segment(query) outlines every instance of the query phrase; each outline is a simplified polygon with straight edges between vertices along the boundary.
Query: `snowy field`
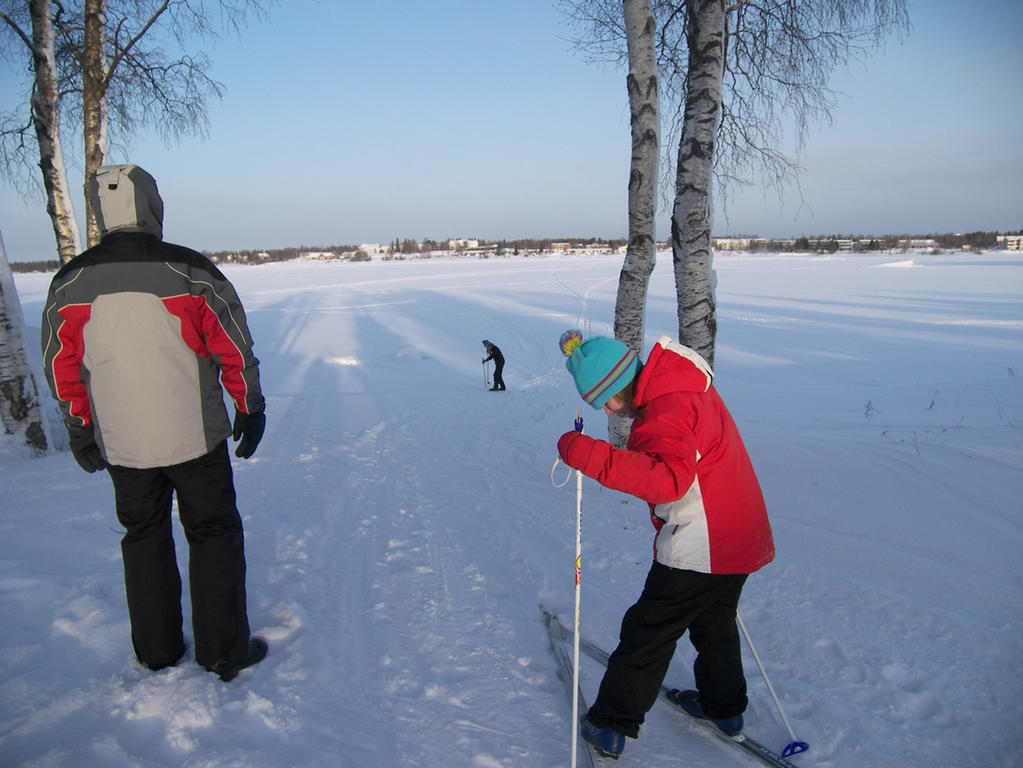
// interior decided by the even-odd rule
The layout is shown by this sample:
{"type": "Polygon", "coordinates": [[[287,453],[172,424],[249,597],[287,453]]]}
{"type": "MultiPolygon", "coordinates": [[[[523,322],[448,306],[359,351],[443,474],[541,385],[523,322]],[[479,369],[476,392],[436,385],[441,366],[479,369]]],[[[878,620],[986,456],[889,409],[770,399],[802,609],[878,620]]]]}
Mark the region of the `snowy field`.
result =
{"type": "MultiPolygon", "coordinates": [[[[110,480],[82,472],[66,452],[35,460],[0,435],[0,766],[77,768],[321,768],[551,768],[569,765],[571,718],[537,609],[539,601],[572,616],[575,482],[557,490],[550,481],[557,437],[571,426],[578,400],[556,343],[565,328],[609,334],[620,258],[595,256],[369,263],[293,263],[225,269],[247,307],[268,404],[268,431],[253,460],[234,463],[246,535],[250,624],[271,643],[268,659],[225,685],[190,662],[155,674],[141,669],[132,657],[110,480]],[[506,394],[485,391],[481,338],[500,345],[508,360],[506,394]]],[[[740,610],[795,731],[812,748],[792,761],[803,768],[931,768],[946,765],[1011,768],[1023,757],[1023,255],[992,252],[977,255],[719,256],[717,385],[744,435],[766,495],[778,549],[777,561],[749,580],[740,610]]],[[[641,591],[653,540],[645,505],[586,480],[583,491],[582,632],[603,646],[614,646],[621,615],[641,591]]],[[[617,766],[657,768],[755,765],[658,703],[617,766]]],[[[779,750],[790,740],[752,659],[747,654],[748,734],[779,750]]],[[[659,333],[677,333],[670,255],[662,253],[649,290],[647,350],[659,333]]],[[[49,275],[17,275],[33,353],[49,275]]],[[[681,641],[667,682],[691,686],[692,647],[681,641]]],[[[593,699],[602,670],[584,662],[583,689],[593,699]]],[[[586,430],[604,432],[605,417],[587,408],[586,430]]],[[[188,557],[177,527],[179,563],[188,557]]]]}

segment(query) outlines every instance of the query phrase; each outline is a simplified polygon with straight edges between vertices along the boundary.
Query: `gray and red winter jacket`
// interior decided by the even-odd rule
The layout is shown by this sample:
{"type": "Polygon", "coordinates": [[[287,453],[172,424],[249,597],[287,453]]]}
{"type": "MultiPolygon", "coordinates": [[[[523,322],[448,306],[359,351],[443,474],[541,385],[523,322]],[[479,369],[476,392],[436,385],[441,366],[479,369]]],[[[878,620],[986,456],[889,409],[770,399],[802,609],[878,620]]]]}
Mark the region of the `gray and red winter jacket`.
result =
{"type": "Polygon", "coordinates": [[[636,379],[635,402],[642,414],[634,420],[625,451],[614,448],[611,444],[577,433],[566,433],[558,443],[564,461],[609,488],[628,493],[648,502],[656,533],[655,560],[670,567],[716,574],[750,574],[774,559],[774,545],[761,488],[737,428],[721,398],[711,384],[712,373],[706,362],[694,351],[662,335],[636,379]]]}
{"type": "Polygon", "coordinates": [[[208,259],[196,251],[161,241],[162,205],[150,176],[129,178],[134,166],[116,166],[118,182],[107,185],[131,195],[107,201],[99,194],[102,241],[63,266],[53,278],[44,309],[41,336],[45,377],[69,427],[92,427],[102,455],[109,464],[138,468],[174,465],[207,454],[232,433],[224,398],[225,389],[239,413],[254,414],[264,409],[256,360],[243,308],[232,285],[208,259]],[[131,208],[147,208],[147,214],[136,217],[131,208]],[[152,214],[159,206],[155,228],[152,214]]]}

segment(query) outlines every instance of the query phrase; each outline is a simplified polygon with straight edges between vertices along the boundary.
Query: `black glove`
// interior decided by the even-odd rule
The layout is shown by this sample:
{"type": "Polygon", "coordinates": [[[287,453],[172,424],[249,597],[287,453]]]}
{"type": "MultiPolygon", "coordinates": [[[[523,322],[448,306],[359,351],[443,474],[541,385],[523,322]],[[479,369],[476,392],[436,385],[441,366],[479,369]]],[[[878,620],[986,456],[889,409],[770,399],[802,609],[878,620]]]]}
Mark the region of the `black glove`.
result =
{"type": "Polygon", "coordinates": [[[69,446],[76,461],[82,469],[89,473],[93,473],[106,468],[106,464],[96,443],[94,435],[94,429],[91,425],[86,427],[76,426],[68,426],[69,446]]]}
{"type": "Polygon", "coordinates": [[[265,427],[265,413],[246,414],[237,410],[233,424],[233,437],[235,441],[241,440],[235,452],[236,457],[247,459],[253,455],[263,435],[265,427]]]}

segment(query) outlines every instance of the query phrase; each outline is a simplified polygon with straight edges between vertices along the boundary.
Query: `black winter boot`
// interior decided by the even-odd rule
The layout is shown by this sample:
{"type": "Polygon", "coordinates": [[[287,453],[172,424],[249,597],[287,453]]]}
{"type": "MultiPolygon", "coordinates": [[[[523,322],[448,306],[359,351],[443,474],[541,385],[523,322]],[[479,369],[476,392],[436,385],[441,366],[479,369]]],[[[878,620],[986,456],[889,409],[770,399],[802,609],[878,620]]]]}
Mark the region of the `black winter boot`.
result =
{"type": "Polygon", "coordinates": [[[268,643],[260,637],[251,637],[248,644],[246,661],[240,665],[233,665],[225,661],[220,661],[206,668],[206,670],[218,675],[221,681],[229,682],[235,678],[241,670],[257,664],[266,657],[268,650],[268,643]]]}

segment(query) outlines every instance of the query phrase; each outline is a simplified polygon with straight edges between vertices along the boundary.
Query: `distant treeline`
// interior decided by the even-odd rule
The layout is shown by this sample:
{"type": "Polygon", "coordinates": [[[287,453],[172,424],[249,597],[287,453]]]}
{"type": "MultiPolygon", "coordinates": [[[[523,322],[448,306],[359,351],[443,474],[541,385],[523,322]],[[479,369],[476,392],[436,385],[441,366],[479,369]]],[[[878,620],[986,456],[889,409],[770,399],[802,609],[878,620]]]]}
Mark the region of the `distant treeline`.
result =
{"type": "Polygon", "coordinates": [[[18,261],[10,262],[10,267],[12,272],[24,273],[39,272],[56,272],[60,266],[59,260],[45,260],[43,261],[18,261]]]}
{"type": "Polygon", "coordinates": [[[607,245],[610,249],[615,250],[628,244],[628,239],[576,238],[567,237],[563,238],[537,239],[528,239],[488,241],[488,245],[493,245],[501,252],[542,251],[552,250],[552,243],[570,243],[574,246],[582,246],[607,245]]]}
{"type": "Polygon", "coordinates": [[[996,248],[997,236],[1023,234],[1023,230],[1006,232],[983,232],[916,235],[911,234],[872,236],[832,235],[803,236],[793,239],[765,239],[755,238],[757,244],[751,245],[750,250],[786,250],[803,251],[840,250],[840,243],[856,242],[860,250],[889,250],[905,247],[907,243],[933,242],[935,247],[940,249],[957,250],[968,248],[981,250],[996,248]]]}
{"type": "Polygon", "coordinates": [[[290,261],[310,252],[331,252],[338,253],[356,251],[358,246],[350,245],[307,246],[302,246],[260,250],[212,251],[201,251],[215,263],[231,262],[236,263],[260,263],[290,261]]]}
{"type": "Polygon", "coordinates": [[[262,263],[292,260],[306,254],[333,254],[337,257],[353,261],[366,260],[376,256],[410,255],[443,252],[473,252],[484,250],[510,254],[550,251],[552,243],[567,242],[581,246],[603,244],[613,249],[628,243],[625,239],[609,240],[594,238],[530,238],[507,240],[479,240],[476,248],[469,248],[461,244],[452,247],[450,240],[435,241],[427,238],[422,241],[406,238],[396,238],[386,245],[382,245],[372,252],[366,252],[366,245],[343,244],[289,247],[278,249],[231,251],[202,251],[216,263],[230,262],[237,263],[262,263]]]}
{"type": "MultiPolygon", "coordinates": [[[[776,250],[815,251],[826,250],[830,245],[837,251],[841,242],[855,240],[864,250],[887,250],[899,248],[900,244],[908,241],[929,240],[935,242],[937,248],[957,250],[967,248],[982,250],[995,248],[999,235],[1023,235],[1023,229],[1005,232],[983,232],[916,235],[905,234],[871,237],[833,234],[801,237],[792,239],[771,239],[751,237],[749,250],[771,251],[776,250]]],[[[407,255],[456,250],[449,247],[450,241],[403,239],[397,238],[374,254],[365,253],[362,246],[351,244],[339,244],[323,246],[302,246],[263,250],[203,251],[214,263],[261,263],[290,261],[309,253],[331,253],[354,261],[368,260],[375,255],[407,255]]],[[[539,238],[505,239],[490,241],[479,240],[479,247],[473,250],[484,249],[504,254],[532,253],[550,251],[554,243],[570,243],[574,246],[590,246],[600,244],[616,249],[627,244],[626,239],[565,238],[539,238]]],[[[11,271],[20,273],[39,272],[56,272],[61,264],[56,260],[10,262],[11,271]]]]}

